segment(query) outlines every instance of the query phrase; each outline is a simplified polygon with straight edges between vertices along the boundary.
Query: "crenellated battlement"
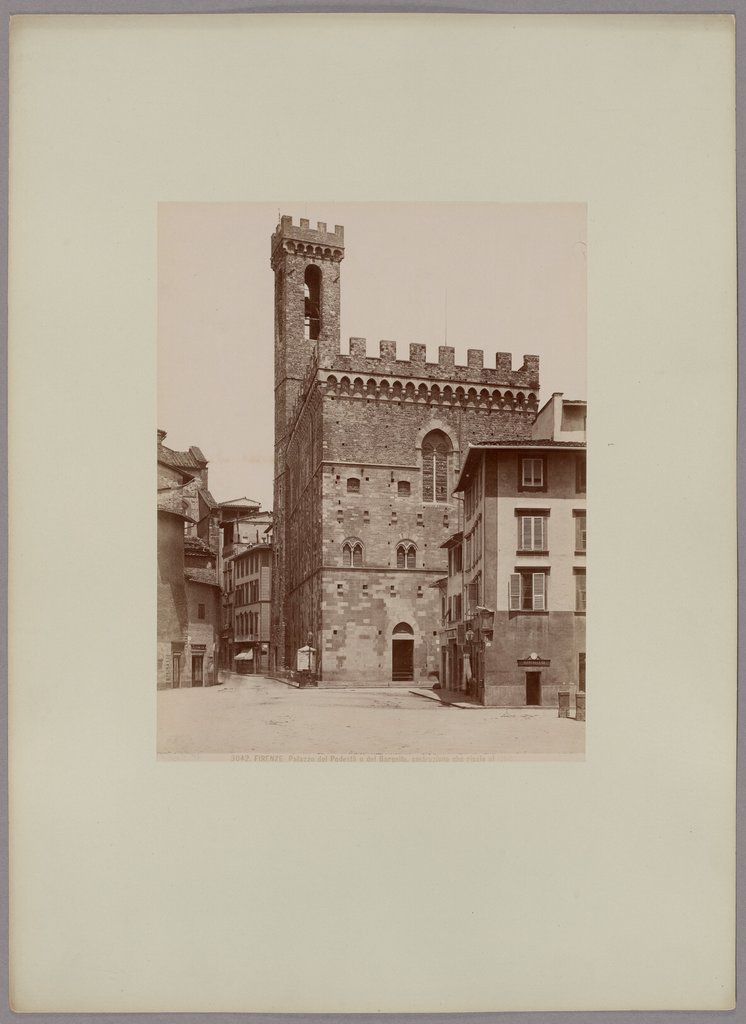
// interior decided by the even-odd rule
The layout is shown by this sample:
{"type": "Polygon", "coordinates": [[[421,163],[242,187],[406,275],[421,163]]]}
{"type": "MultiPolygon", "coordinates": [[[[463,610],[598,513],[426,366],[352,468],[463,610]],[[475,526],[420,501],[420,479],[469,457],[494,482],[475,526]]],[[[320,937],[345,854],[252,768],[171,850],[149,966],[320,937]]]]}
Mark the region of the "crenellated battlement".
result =
{"type": "Polygon", "coordinates": [[[330,259],[338,263],[344,256],[344,227],[336,224],[333,232],[328,230],[326,222],[317,222],[316,228],[312,228],[308,219],[301,218],[298,225],[294,225],[292,217],[288,215],[283,215],[271,239],[271,253],[273,264],[278,253],[294,254],[321,259],[330,259]]]}
{"type": "Polygon", "coordinates": [[[422,344],[409,344],[409,360],[397,359],[397,342],[388,340],[379,341],[379,356],[368,356],[366,338],[352,337],[349,344],[349,355],[334,351],[328,345],[322,346],[318,361],[323,370],[337,374],[353,374],[418,379],[446,384],[461,385],[465,384],[483,387],[520,389],[528,391],[539,391],[539,357],[535,355],[524,355],[522,365],[516,371],[512,367],[512,354],[500,352],[496,353],[494,367],[484,366],[484,352],[480,349],[468,349],[466,365],[455,364],[455,348],[441,345],[438,350],[438,363],[426,362],[426,346],[422,344]]]}

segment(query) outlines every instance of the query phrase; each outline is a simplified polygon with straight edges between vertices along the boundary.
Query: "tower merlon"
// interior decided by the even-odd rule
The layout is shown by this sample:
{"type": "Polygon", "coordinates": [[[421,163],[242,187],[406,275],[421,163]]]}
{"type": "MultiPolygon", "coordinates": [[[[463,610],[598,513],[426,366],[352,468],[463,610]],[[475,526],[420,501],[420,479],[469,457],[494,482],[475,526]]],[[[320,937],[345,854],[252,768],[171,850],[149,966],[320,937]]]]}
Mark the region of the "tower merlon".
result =
{"type": "Polygon", "coordinates": [[[332,343],[322,346],[319,353],[319,371],[348,374],[391,375],[418,378],[428,377],[437,382],[471,383],[489,386],[498,386],[539,390],[539,357],[535,355],[524,355],[521,367],[514,370],[512,353],[496,353],[494,367],[485,367],[483,349],[467,349],[467,365],[456,364],[454,346],[438,346],[438,363],[426,362],[426,345],[419,343],[409,343],[409,359],[397,359],[397,342],[393,340],[379,340],[379,355],[375,356],[367,354],[367,338],[352,336],[349,340],[349,354],[342,354],[332,343]]]}
{"type": "Polygon", "coordinates": [[[484,354],[482,349],[467,349],[467,362],[470,370],[481,371],[483,369],[484,359],[484,354]]]}
{"type": "Polygon", "coordinates": [[[455,348],[451,346],[439,346],[438,351],[438,367],[445,369],[451,369],[455,368],[455,348]]]}
{"type": "Polygon", "coordinates": [[[344,243],[344,227],[336,224],[333,232],[327,230],[327,223],[319,221],[316,228],[312,228],[308,219],[301,218],[298,225],[294,225],[292,217],[288,215],[283,215],[272,236],[271,245],[272,253],[284,243],[295,243],[295,247],[301,246],[300,251],[309,255],[308,245],[312,247],[310,254],[314,255],[313,249],[318,246],[321,250],[315,254],[319,256],[328,256],[332,254],[339,259],[343,257],[344,243]],[[323,249],[330,249],[333,253],[324,253],[323,249]]]}

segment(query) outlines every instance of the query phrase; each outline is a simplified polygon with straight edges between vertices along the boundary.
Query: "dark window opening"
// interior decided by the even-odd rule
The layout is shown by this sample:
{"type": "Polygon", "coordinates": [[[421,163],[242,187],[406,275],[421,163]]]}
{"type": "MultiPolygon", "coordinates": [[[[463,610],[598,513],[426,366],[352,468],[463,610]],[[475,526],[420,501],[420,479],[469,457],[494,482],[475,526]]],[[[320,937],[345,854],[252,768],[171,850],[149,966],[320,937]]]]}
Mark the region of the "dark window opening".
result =
{"type": "Polygon", "coordinates": [[[304,276],[304,288],[305,300],[304,307],[305,329],[307,339],[314,340],[319,338],[321,325],[320,306],[321,278],[321,272],[318,266],[312,264],[307,267],[304,276]]]}

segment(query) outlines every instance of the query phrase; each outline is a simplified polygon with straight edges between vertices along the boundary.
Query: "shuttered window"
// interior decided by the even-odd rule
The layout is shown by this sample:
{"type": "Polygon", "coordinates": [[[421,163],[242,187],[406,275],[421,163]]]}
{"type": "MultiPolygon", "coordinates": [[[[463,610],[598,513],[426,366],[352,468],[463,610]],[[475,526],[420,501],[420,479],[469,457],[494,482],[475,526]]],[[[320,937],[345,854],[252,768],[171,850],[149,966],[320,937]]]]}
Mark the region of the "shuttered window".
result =
{"type": "Polygon", "coordinates": [[[535,611],[545,610],[545,580],[546,578],[544,573],[532,573],[532,593],[533,601],[532,606],[535,611]]]}
{"type": "Polygon", "coordinates": [[[576,611],[581,612],[586,612],[586,578],[585,573],[578,573],[575,575],[576,593],[576,611]]]}
{"type": "Polygon", "coordinates": [[[586,551],[586,516],[578,514],[575,518],[576,536],[575,543],[576,551],[586,551]]]}
{"type": "Polygon", "coordinates": [[[522,485],[525,487],[539,487],[543,486],[543,459],[539,458],[524,458],[522,461],[522,485]]]}
{"type": "Polygon", "coordinates": [[[509,611],[546,611],[546,573],[540,572],[521,572],[510,574],[509,582],[509,611]]]}
{"type": "Polygon", "coordinates": [[[519,540],[519,548],[522,550],[529,550],[538,551],[547,549],[546,534],[546,521],[544,516],[522,516],[519,521],[520,525],[519,540]]]}

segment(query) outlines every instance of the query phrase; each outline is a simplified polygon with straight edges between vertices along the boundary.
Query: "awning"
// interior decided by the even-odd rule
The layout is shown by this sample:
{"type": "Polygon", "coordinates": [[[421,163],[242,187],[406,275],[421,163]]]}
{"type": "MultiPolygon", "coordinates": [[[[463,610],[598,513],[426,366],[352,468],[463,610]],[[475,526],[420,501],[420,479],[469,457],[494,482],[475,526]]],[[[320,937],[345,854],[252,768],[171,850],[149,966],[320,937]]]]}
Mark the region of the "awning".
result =
{"type": "Polygon", "coordinates": [[[234,661],[253,660],[254,655],[252,650],[248,650],[240,653],[234,657],[234,661]]]}

